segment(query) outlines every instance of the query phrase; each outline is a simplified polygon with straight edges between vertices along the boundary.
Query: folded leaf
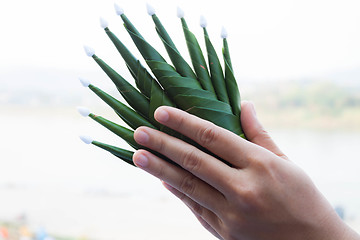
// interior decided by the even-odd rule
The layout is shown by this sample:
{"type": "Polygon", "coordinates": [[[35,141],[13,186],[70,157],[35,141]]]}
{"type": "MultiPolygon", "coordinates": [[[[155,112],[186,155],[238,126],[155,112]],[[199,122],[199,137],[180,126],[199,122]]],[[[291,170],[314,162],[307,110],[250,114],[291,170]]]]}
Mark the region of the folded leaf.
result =
{"type": "Polygon", "coordinates": [[[196,38],[193,33],[189,30],[185,20],[184,18],[181,18],[181,20],[186,41],[188,49],[194,69],[197,75],[197,77],[201,84],[204,89],[215,93],[207,67],[203,54],[196,38]]]}
{"type": "Polygon", "coordinates": [[[135,165],[132,159],[134,152],[123,149],[110,145],[96,141],[93,141],[92,144],[109,152],[118,157],[127,163],[131,165],[135,166],[135,165]]]}
{"type": "Polygon", "coordinates": [[[127,106],[116,99],[95,86],[90,84],[89,88],[113,109],[132,129],[135,129],[141,126],[146,126],[152,128],[156,128],[155,126],[151,124],[148,120],[140,115],[132,109],[127,106]]]}
{"type": "Polygon", "coordinates": [[[203,28],[205,41],[208,57],[208,62],[210,70],[211,76],[211,80],[215,90],[217,96],[219,100],[225,102],[225,103],[229,103],[229,98],[228,96],[223,73],[219,59],[213,46],[208,35],[206,28],[205,27],[203,28]]]}
{"type": "Polygon", "coordinates": [[[152,17],[156,27],[156,30],[165,47],[170,58],[176,70],[181,76],[185,77],[189,77],[195,79],[197,79],[196,75],[188,64],[183,58],[176,47],[169,35],[156,15],[155,13],[152,17]]]}
{"type": "Polygon", "coordinates": [[[134,133],[133,131],[126,128],[115,123],[104,118],[103,117],[92,114],[90,114],[89,117],[91,117],[91,118],[105,127],[121,138],[123,139],[131,146],[135,149],[139,149],[141,147],[135,142],[134,137],[134,133]]]}
{"type": "Polygon", "coordinates": [[[149,114],[149,102],[147,98],[142,94],[138,91],[119,74],[102,60],[95,55],[93,55],[93,58],[98,64],[114,83],[120,93],[129,104],[132,108],[144,117],[148,116],[149,114]]]}

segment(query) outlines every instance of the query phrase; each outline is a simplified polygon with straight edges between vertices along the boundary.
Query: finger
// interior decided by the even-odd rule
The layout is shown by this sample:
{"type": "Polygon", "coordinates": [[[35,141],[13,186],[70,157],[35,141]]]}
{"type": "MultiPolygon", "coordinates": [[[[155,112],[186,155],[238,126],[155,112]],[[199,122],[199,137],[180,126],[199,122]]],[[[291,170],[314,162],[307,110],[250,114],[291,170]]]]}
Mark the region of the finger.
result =
{"type": "Polygon", "coordinates": [[[235,166],[242,168],[248,166],[246,155],[251,153],[250,149],[254,148],[250,143],[235,134],[212,123],[175,108],[167,107],[159,107],[155,112],[154,116],[157,121],[164,125],[171,128],[192,139],[213,153],[235,166]]]}
{"type": "MultiPolygon", "coordinates": [[[[219,191],[225,193],[229,187],[229,181],[234,178],[237,171],[224,163],[189,144],[184,142],[181,140],[151,128],[141,127],[135,131],[134,136],[135,141],[141,145],[153,150],[167,157],[179,165],[184,169],[196,176],[219,191]]],[[[183,184],[182,186],[185,187],[189,185],[186,181],[191,182],[193,179],[187,175],[187,178],[182,178],[183,184]]]]}
{"type": "Polygon", "coordinates": [[[243,130],[247,139],[252,142],[267,149],[280,157],[285,158],[283,159],[288,159],[282,151],[278,147],[267,132],[260,123],[257,118],[255,110],[253,103],[247,101],[243,101],[241,105],[241,121],[243,130]]]}
{"type": "Polygon", "coordinates": [[[221,240],[223,239],[216,231],[216,230],[211,227],[211,225],[206,222],[202,217],[198,215],[190,208],[189,208],[193,213],[203,227],[217,238],[221,240]]]}
{"type": "Polygon", "coordinates": [[[218,239],[223,239],[215,230],[210,224],[205,221],[202,217],[198,215],[188,206],[191,211],[195,216],[202,226],[218,239]]]}
{"type": "Polygon", "coordinates": [[[184,202],[186,206],[190,209],[204,228],[210,232],[215,236],[220,239],[222,239],[215,229],[218,228],[219,230],[219,224],[220,220],[217,216],[217,215],[205,208],[200,205],[187,196],[177,190],[167,183],[163,181],[163,185],[172,193],[182,201],[184,202]]]}
{"type": "Polygon", "coordinates": [[[190,173],[174,165],[163,160],[151,153],[147,151],[143,150],[138,150],[133,157],[134,163],[140,168],[146,171],[159,179],[167,182],[173,186],[179,191],[193,199],[195,201],[213,211],[218,211],[217,208],[220,203],[224,201],[224,196],[218,191],[212,187],[190,173]]]}

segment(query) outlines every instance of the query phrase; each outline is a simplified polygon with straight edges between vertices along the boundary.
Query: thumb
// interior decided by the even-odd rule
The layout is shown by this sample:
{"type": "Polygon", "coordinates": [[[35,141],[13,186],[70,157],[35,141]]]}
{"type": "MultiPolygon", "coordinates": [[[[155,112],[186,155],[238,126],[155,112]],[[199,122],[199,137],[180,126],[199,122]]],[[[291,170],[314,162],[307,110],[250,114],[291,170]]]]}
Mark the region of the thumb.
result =
{"type": "Polygon", "coordinates": [[[242,101],[241,106],[241,122],[243,130],[247,139],[251,142],[265,148],[266,149],[283,158],[289,160],[285,155],[278,147],[267,132],[260,123],[257,118],[254,105],[252,102],[242,101]]]}

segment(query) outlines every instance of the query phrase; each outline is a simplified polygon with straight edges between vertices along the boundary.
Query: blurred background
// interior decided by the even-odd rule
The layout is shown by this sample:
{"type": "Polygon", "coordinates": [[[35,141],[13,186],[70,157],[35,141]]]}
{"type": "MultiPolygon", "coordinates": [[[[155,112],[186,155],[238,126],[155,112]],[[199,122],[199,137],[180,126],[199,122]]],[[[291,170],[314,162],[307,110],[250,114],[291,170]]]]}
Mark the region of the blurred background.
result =
{"type": "MultiPolygon", "coordinates": [[[[141,59],[113,8],[113,0],[92,1],[78,0],[47,1],[43,0],[0,1],[0,54],[0,239],[109,239],[212,239],[185,207],[165,190],[157,180],[96,147],[83,144],[77,136],[84,134],[100,141],[127,148],[123,142],[96,123],[79,115],[75,106],[83,105],[111,120],[119,122],[117,116],[91,92],[80,85],[78,77],[86,78],[104,90],[119,96],[111,82],[95,63],[84,54],[83,45],[89,45],[95,49],[96,53],[126,78],[132,81],[123,61],[99,25],[100,15],[108,20],[110,29],[141,59]]],[[[176,15],[176,6],[183,8],[189,26],[204,48],[204,43],[199,22],[200,14],[208,19],[208,32],[220,55],[222,45],[220,35],[221,27],[226,26],[234,69],[243,99],[253,101],[260,119],[284,152],[308,173],[342,218],[356,230],[360,231],[360,50],[360,2],[356,0],[301,0],[203,1],[179,1],[149,0],[183,55],[189,59],[180,23],[176,15]]],[[[147,40],[165,56],[165,51],[146,12],[146,1],[119,1],[126,14],[147,40]]]]}

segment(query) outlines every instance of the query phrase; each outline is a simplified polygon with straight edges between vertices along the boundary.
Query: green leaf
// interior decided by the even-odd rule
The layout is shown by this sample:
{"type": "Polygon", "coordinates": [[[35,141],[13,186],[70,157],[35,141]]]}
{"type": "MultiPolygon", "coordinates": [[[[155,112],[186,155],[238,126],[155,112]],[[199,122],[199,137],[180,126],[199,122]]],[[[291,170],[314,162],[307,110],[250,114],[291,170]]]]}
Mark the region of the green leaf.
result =
{"type": "Polygon", "coordinates": [[[197,79],[196,75],[188,64],[183,58],[176,47],[169,35],[156,15],[155,13],[152,17],[156,27],[156,30],[166,49],[170,58],[176,69],[176,70],[181,76],[188,77],[195,79],[197,79]]]}
{"type": "Polygon", "coordinates": [[[156,30],[159,35],[163,40],[163,41],[167,43],[169,47],[171,47],[175,52],[179,53],[179,52],[176,47],[171,38],[160,21],[156,14],[153,14],[152,17],[154,23],[156,27],[156,30]]]}
{"type": "Polygon", "coordinates": [[[156,129],[156,127],[149,122],[149,121],[127,106],[110,95],[98,88],[93,85],[89,85],[90,90],[91,90],[105,102],[127,123],[132,129],[135,129],[141,126],[145,126],[156,129]]]}
{"type": "Polygon", "coordinates": [[[232,108],[233,114],[239,117],[240,117],[241,107],[240,93],[239,92],[236,80],[232,71],[227,61],[225,61],[225,81],[229,98],[230,104],[232,108]]]}
{"type": "Polygon", "coordinates": [[[201,116],[201,118],[212,122],[217,125],[235,133],[236,134],[241,136],[243,134],[239,119],[238,117],[228,113],[222,111],[214,110],[210,108],[204,108],[194,107],[186,111],[197,116],[201,116]]]}
{"type": "MultiPolygon", "coordinates": [[[[150,98],[151,94],[152,88],[156,88],[155,91],[159,92],[163,90],[157,82],[141,64],[126,47],[109,29],[110,28],[105,28],[105,31],[119,52],[125,61],[128,68],[130,72],[135,79],[136,85],[139,89],[146,97],[150,98]]],[[[172,106],[173,104],[169,98],[166,95],[163,99],[164,105],[172,106]]],[[[155,125],[157,124],[153,122],[155,125]]]]}
{"type": "Polygon", "coordinates": [[[92,144],[109,152],[118,157],[127,163],[133,166],[135,166],[135,165],[132,159],[134,152],[123,149],[110,145],[96,141],[93,141],[92,144]]]}
{"type": "Polygon", "coordinates": [[[216,94],[219,100],[225,102],[225,103],[229,103],[229,99],[226,88],[225,81],[221,65],[219,59],[215,50],[211,42],[206,29],[205,27],[203,28],[204,34],[205,42],[207,50],[209,69],[210,67],[211,79],[212,83],[214,87],[216,94]]]}
{"type": "Polygon", "coordinates": [[[186,41],[188,49],[192,62],[195,71],[198,79],[204,89],[215,93],[207,67],[204,57],[198,42],[196,38],[192,32],[188,29],[186,22],[184,18],[181,18],[181,20],[186,41]]]}
{"type": "Polygon", "coordinates": [[[150,87],[152,83],[153,78],[151,76],[147,71],[141,64],[126,47],[116,36],[116,35],[109,30],[109,28],[105,28],[104,30],[119,52],[126,63],[127,66],[130,72],[133,76],[136,82],[137,86],[142,93],[149,98],[150,96],[150,87]],[[143,81],[139,84],[137,77],[141,72],[143,81]]]}
{"type": "MultiPolygon", "coordinates": [[[[175,106],[172,104],[173,105],[169,105],[166,101],[165,103],[165,98],[168,98],[165,94],[163,90],[159,90],[158,88],[154,87],[152,87],[151,90],[150,106],[149,119],[150,119],[155,122],[157,121],[154,118],[154,113],[155,111],[158,107],[166,105],[167,106],[175,106]]],[[[154,82],[153,84],[155,84],[154,82]]]]}
{"type": "Polygon", "coordinates": [[[134,132],[131,130],[119,125],[100,116],[95,115],[91,113],[89,116],[91,118],[112,132],[123,139],[131,146],[135,149],[139,149],[140,148],[140,144],[139,146],[134,139],[134,132]]]}
{"type": "Polygon", "coordinates": [[[231,70],[232,72],[233,70],[233,69],[230,56],[228,44],[226,37],[225,39],[224,37],[223,42],[223,51],[224,59],[227,63],[228,65],[231,70]]]}
{"type": "Polygon", "coordinates": [[[213,110],[217,110],[227,112],[231,114],[232,113],[230,105],[220,101],[207,98],[203,98],[198,96],[181,94],[178,94],[174,99],[174,100],[181,109],[186,110],[195,107],[207,107],[211,106],[212,111],[213,110]]]}
{"type": "Polygon", "coordinates": [[[192,78],[184,77],[183,77],[179,74],[169,65],[167,63],[155,61],[147,61],[148,66],[149,66],[156,77],[165,90],[170,87],[177,86],[181,87],[185,86],[190,88],[199,89],[203,89],[198,81],[192,78]]]}
{"type": "Polygon", "coordinates": [[[136,29],[127,17],[123,14],[122,13],[121,17],[124,23],[124,25],[127,31],[128,31],[134,42],[137,47],[145,60],[149,60],[150,59],[160,61],[164,61],[165,63],[165,60],[151,45],[147,43],[141,35],[136,29]],[[136,36],[136,38],[132,37],[136,36]],[[144,41],[139,41],[142,40],[144,41]]]}
{"type": "Polygon", "coordinates": [[[223,41],[223,54],[225,69],[225,82],[229,98],[230,104],[232,107],[233,113],[240,118],[241,106],[241,102],[240,95],[238,87],[233,71],[230,56],[228,44],[226,38],[224,38],[223,41]]]}
{"type": "Polygon", "coordinates": [[[120,93],[133,109],[143,116],[145,117],[148,116],[149,112],[149,102],[147,98],[137,90],[114,70],[101,59],[99,58],[95,55],[93,55],[93,58],[98,64],[114,83],[120,93]]]}
{"type": "MultiPolygon", "coordinates": [[[[148,118],[151,123],[156,126],[160,128],[160,124],[154,119],[153,114],[157,107],[164,105],[171,106],[175,106],[172,102],[167,95],[165,95],[163,90],[160,86],[158,82],[154,79],[152,77],[148,72],[126,47],[109,29],[110,28],[105,28],[105,31],[121,55],[125,61],[130,72],[134,78],[137,86],[143,94],[149,98],[150,102],[148,118]]],[[[131,23],[132,30],[137,31],[131,23]]]]}

